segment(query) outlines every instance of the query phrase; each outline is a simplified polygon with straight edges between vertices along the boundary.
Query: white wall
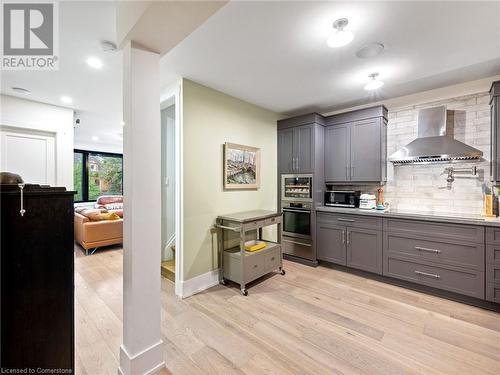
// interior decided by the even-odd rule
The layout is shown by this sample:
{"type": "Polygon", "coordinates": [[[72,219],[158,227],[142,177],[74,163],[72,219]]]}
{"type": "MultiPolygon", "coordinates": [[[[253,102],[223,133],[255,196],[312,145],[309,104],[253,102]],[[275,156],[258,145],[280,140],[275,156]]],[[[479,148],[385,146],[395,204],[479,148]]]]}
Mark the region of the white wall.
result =
{"type": "Polygon", "coordinates": [[[275,113],[198,84],[188,80],[183,80],[182,126],[183,130],[183,234],[183,281],[211,272],[218,267],[217,258],[216,237],[211,231],[218,215],[241,211],[260,209],[276,210],[277,206],[277,121],[280,116],[275,113]],[[226,141],[261,148],[261,187],[256,190],[223,190],[223,145],[226,141]]]}
{"type": "Polygon", "coordinates": [[[73,110],[46,104],[40,103],[5,95],[0,95],[0,125],[27,130],[33,130],[54,133],[56,140],[56,185],[65,187],[73,190],[73,110]]]}

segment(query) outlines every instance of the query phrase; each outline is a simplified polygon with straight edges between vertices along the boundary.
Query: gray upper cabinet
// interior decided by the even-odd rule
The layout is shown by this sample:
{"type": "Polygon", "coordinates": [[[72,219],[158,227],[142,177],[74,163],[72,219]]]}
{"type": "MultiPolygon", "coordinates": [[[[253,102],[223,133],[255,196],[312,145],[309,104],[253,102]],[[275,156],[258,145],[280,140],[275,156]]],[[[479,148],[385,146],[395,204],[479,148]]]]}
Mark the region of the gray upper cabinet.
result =
{"type": "Polygon", "coordinates": [[[299,173],[313,173],[313,161],[314,157],[313,155],[314,147],[313,143],[314,137],[314,125],[306,125],[294,129],[295,133],[296,147],[295,146],[296,167],[295,171],[299,173]]]}
{"type": "Polygon", "coordinates": [[[278,132],[278,159],[279,167],[278,165],[279,172],[284,174],[289,173],[293,173],[294,165],[294,155],[293,151],[294,147],[294,129],[284,129],[278,132]]]}
{"type": "Polygon", "coordinates": [[[329,127],[325,129],[325,181],[348,181],[350,174],[349,166],[350,164],[350,152],[349,148],[350,128],[348,124],[329,127]]]}
{"type": "Polygon", "coordinates": [[[382,155],[381,148],[381,134],[382,126],[379,125],[380,119],[379,118],[356,122],[351,125],[351,162],[350,166],[351,170],[351,181],[363,182],[364,181],[383,181],[382,170],[382,163],[386,164],[386,160],[381,160],[382,155]]]}
{"type": "MultiPolygon", "coordinates": [[[[293,173],[317,173],[318,168],[323,169],[323,161],[324,157],[323,152],[323,132],[324,118],[318,114],[314,113],[278,121],[278,168],[280,174],[293,173]],[[321,145],[317,144],[321,141],[321,145]]],[[[322,177],[323,172],[319,173],[322,177]]]]}
{"type": "Polygon", "coordinates": [[[491,124],[491,150],[490,173],[490,177],[491,181],[495,184],[500,184],[500,147],[499,149],[500,141],[500,81],[497,81],[492,84],[490,91],[491,124]]]}
{"type": "Polygon", "coordinates": [[[378,106],[357,111],[326,117],[325,144],[325,181],[330,183],[379,182],[386,180],[386,141],[387,109],[382,106],[378,106]]]}

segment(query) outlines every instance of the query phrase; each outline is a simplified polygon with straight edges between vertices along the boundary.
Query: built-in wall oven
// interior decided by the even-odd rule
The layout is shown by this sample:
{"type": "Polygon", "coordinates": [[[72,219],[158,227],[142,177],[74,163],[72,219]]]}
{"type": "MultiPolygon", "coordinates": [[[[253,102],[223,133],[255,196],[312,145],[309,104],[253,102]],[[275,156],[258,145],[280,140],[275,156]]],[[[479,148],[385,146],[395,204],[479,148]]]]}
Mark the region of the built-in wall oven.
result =
{"type": "Polygon", "coordinates": [[[283,251],[286,254],[296,257],[302,258],[313,261],[315,260],[312,243],[312,237],[311,233],[312,227],[312,202],[292,202],[282,201],[283,221],[283,231],[282,235],[283,251]]]}

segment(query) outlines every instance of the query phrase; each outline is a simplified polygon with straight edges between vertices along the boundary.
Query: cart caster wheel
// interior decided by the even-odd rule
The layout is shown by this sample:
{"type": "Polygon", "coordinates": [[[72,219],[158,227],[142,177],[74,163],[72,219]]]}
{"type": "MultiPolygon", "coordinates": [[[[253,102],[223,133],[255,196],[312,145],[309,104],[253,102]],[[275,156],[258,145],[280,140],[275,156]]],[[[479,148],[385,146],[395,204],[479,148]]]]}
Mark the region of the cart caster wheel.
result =
{"type": "Polygon", "coordinates": [[[248,291],[247,289],[244,289],[240,290],[240,292],[243,296],[247,296],[248,295],[248,291]]]}
{"type": "Polygon", "coordinates": [[[227,283],[228,282],[224,279],[223,278],[220,282],[221,285],[226,285],[227,283]]]}
{"type": "Polygon", "coordinates": [[[282,274],[280,275],[285,275],[286,273],[284,269],[282,269],[280,273],[282,274]]]}

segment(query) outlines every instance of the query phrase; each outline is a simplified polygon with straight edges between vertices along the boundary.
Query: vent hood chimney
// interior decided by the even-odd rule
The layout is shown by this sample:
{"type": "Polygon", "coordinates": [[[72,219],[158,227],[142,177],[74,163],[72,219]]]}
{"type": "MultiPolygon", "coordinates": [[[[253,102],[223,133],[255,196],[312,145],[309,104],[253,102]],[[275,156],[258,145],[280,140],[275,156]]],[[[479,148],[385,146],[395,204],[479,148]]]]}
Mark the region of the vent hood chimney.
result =
{"type": "Polygon", "coordinates": [[[483,156],[483,152],[466,144],[454,139],[451,134],[447,134],[447,124],[451,119],[451,126],[454,122],[453,111],[447,111],[444,105],[439,107],[430,108],[420,110],[418,116],[418,137],[407,145],[391,155],[388,159],[395,165],[415,163],[449,162],[460,161],[469,161],[478,160],[483,156]]]}

